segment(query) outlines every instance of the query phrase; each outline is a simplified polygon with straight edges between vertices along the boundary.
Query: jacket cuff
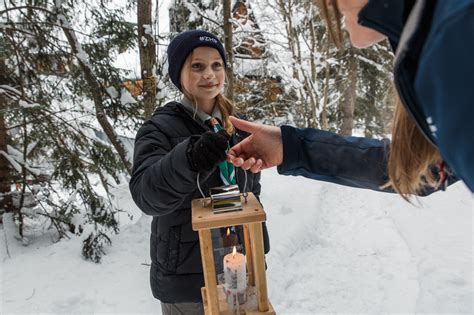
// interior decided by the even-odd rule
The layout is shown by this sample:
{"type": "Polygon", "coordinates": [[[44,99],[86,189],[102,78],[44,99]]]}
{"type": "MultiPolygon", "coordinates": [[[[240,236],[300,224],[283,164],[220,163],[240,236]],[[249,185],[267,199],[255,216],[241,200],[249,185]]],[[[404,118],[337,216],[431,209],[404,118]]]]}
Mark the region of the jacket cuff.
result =
{"type": "Polygon", "coordinates": [[[283,148],[283,160],[282,164],[277,167],[278,173],[283,174],[296,168],[301,161],[300,158],[300,153],[302,138],[298,137],[296,128],[289,126],[285,125],[281,127],[281,133],[283,148]]]}

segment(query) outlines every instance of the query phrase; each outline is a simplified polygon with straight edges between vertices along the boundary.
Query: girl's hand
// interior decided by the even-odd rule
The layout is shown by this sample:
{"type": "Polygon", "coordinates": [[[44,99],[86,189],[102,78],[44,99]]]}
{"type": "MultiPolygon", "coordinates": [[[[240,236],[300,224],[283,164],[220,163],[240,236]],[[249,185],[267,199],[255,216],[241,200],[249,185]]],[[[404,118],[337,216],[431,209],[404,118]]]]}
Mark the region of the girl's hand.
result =
{"type": "Polygon", "coordinates": [[[190,147],[188,156],[192,167],[195,171],[210,171],[220,163],[226,159],[226,151],[228,147],[228,142],[230,138],[229,134],[225,130],[221,130],[217,133],[210,131],[208,131],[201,135],[199,139],[190,147]]]}

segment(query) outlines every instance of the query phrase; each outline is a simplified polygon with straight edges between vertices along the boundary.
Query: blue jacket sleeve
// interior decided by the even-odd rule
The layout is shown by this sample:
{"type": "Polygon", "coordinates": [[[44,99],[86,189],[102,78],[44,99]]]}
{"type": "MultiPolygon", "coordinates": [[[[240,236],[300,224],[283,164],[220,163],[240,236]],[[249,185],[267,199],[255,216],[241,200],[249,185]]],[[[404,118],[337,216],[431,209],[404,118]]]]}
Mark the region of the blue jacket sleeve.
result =
{"type": "Polygon", "coordinates": [[[387,168],[387,161],[389,141],[337,135],[333,133],[316,129],[299,129],[288,126],[281,126],[283,145],[283,163],[278,168],[279,174],[290,175],[299,175],[313,179],[354,187],[365,188],[380,191],[394,192],[390,189],[383,189],[379,188],[388,181],[387,168]]]}
{"type": "MultiPolygon", "coordinates": [[[[339,135],[334,133],[315,129],[299,129],[288,126],[281,126],[283,146],[283,162],[278,168],[278,172],[283,175],[303,176],[309,178],[354,187],[394,193],[392,188],[380,188],[388,182],[387,166],[390,144],[388,139],[381,140],[339,135]]],[[[419,192],[419,196],[427,196],[446,187],[442,186],[437,188],[426,186],[419,192]]],[[[451,185],[457,181],[458,177],[453,174],[449,166],[446,171],[448,176],[446,184],[451,185]]],[[[432,170],[435,176],[439,176],[437,167],[433,166],[432,170]]]]}
{"type": "Polygon", "coordinates": [[[419,99],[436,140],[438,146],[443,157],[457,176],[463,180],[470,190],[474,193],[474,131],[473,127],[474,107],[474,61],[473,57],[474,47],[474,2],[462,12],[455,13],[432,31],[429,42],[421,56],[421,60],[415,83],[415,88],[419,99]]]}

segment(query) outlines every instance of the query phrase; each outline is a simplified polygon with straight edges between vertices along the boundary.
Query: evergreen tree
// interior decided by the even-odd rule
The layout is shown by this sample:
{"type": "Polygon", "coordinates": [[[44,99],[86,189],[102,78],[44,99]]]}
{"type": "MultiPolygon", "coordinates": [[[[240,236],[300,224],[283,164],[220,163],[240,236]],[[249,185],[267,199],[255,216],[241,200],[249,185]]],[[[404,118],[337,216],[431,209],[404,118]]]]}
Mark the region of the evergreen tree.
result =
{"type": "Polygon", "coordinates": [[[4,158],[0,160],[0,169],[7,169],[9,176],[2,179],[2,187],[9,187],[14,207],[5,209],[13,212],[22,240],[27,243],[28,228],[24,223],[27,218],[29,227],[48,224],[56,230],[59,239],[73,234],[82,235],[84,242],[83,254],[87,258],[99,263],[104,244],[110,244],[109,233],[117,233],[119,228],[117,218],[118,209],[112,204],[111,187],[125,180],[130,168],[129,156],[119,139],[117,130],[135,130],[143,115],[141,102],[132,99],[121,83],[127,73],[113,66],[117,54],[136,46],[136,26],[124,20],[125,10],[130,8],[112,8],[103,2],[93,4],[86,1],[55,1],[28,0],[5,3],[6,7],[0,11],[2,29],[0,34],[2,75],[0,88],[1,116],[6,132],[0,135],[6,139],[7,149],[1,147],[4,158]],[[107,135],[106,142],[98,135],[102,132],[107,135]]]}

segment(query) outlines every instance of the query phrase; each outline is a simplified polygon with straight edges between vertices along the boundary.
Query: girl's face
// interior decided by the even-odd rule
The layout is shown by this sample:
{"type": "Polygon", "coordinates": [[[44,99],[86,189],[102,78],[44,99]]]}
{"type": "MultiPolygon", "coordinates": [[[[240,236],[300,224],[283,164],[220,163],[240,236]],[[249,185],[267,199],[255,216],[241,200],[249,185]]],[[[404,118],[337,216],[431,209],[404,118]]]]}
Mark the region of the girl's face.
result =
{"type": "MultiPolygon", "coordinates": [[[[365,48],[372,45],[377,43],[385,39],[384,35],[370,28],[365,27],[359,24],[358,23],[358,14],[363,7],[368,3],[368,0],[337,0],[338,5],[340,13],[344,16],[345,24],[345,28],[348,32],[350,36],[350,40],[353,46],[357,48],[365,48]]],[[[329,4],[332,1],[328,0],[329,4]]]]}
{"type": "Polygon", "coordinates": [[[197,100],[197,105],[207,112],[209,110],[211,111],[214,104],[215,97],[221,92],[225,81],[225,70],[224,63],[217,49],[206,47],[198,47],[189,55],[181,71],[181,83],[184,90],[197,100]]]}

